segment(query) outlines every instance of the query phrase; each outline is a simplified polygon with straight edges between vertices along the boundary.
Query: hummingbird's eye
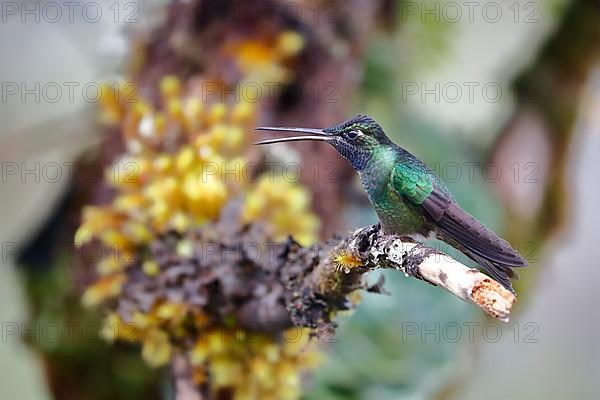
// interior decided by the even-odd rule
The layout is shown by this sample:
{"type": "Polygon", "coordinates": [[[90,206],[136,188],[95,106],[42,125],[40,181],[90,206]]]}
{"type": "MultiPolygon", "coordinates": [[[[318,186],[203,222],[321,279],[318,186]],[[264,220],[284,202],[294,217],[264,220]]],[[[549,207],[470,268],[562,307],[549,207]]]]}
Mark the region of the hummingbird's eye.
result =
{"type": "Polygon", "coordinates": [[[350,131],[345,134],[346,138],[352,140],[356,139],[359,135],[359,131],[355,130],[351,130],[353,131],[350,131]]]}

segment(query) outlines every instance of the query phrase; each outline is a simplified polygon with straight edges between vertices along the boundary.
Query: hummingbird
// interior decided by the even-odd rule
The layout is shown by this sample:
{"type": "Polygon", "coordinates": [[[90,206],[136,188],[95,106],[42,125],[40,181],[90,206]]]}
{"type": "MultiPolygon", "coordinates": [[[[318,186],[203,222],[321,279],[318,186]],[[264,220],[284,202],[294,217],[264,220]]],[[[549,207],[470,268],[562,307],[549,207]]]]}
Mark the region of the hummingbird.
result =
{"type": "Polygon", "coordinates": [[[461,208],[449,190],[435,173],[413,154],[391,141],[379,124],[369,116],[358,115],[335,126],[323,129],[288,127],[256,127],[258,131],[294,132],[303,135],[264,140],[254,144],[260,145],[307,140],[327,142],[335,148],[341,156],[348,160],[358,174],[372,206],[376,212],[381,228],[385,234],[403,235],[413,237],[435,237],[460,251],[476,263],[493,278],[514,294],[510,278],[519,278],[512,268],[526,266],[527,262],[509,243],[461,208]]]}

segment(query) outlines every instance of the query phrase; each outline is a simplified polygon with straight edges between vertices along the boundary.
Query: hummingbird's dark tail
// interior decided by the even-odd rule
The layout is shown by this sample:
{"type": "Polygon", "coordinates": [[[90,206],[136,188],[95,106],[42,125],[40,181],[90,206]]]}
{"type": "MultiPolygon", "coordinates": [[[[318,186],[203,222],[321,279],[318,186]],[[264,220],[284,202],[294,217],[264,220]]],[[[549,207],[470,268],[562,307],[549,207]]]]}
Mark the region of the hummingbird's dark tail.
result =
{"type": "Polygon", "coordinates": [[[460,251],[475,262],[486,271],[485,272],[511,292],[515,294],[515,292],[512,286],[511,279],[518,279],[518,274],[511,268],[514,266],[508,266],[486,258],[468,249],[461,243],[439,230],[436,237],[460,251]]]}
{"type": "Polygon", "coordinates": [[[457,248],[487,271],[491,276],[514,294],[510,279],[518,279],[517,275],[511,268],[527,266],[527,262],[509,243],[498,236],[479,221],[462,209],[454,202],[450,202],[446,207],[441,218],[435,222],[438,238],[457,248]]]}
{"type": "Polygon", "coordinates": [[[476,262],[493,278],[514,294],[515,292],[512,286],[511,279],[518,279],[518,275],[510,266],[504,265],[498,263],[484,258],[478,255],[468,251],[466,251],[465,254],[476,262]]]}

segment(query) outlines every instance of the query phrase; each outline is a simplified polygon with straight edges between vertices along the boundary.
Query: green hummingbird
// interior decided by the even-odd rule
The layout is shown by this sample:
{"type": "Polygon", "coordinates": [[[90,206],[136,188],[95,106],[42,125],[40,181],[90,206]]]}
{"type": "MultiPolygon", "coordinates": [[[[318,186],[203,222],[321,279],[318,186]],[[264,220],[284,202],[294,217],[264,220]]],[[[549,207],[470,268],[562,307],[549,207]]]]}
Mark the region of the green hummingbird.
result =
{"type": "Polygon", "coordinates": [[[457,249],[481,266],[491,276],[514,294],[510,278],[518,278],[512,267],[526,267],[527,261],[509,244],[460,207],[448,189],[434,172],[415,156],[389,139],[380,125],[373,119],[364,115],[358,115],[341,124],[325,129],[275,127],[256,127],[261,131],[280,131],[300,133],[305,135],[265,140],[255,143],[259,145],[285,142],[311,140],[328,142],[348,161],[358,173],[363,186],[376,213],[384,233],[389,234],[427,237],[431,235],[457,249]]]}

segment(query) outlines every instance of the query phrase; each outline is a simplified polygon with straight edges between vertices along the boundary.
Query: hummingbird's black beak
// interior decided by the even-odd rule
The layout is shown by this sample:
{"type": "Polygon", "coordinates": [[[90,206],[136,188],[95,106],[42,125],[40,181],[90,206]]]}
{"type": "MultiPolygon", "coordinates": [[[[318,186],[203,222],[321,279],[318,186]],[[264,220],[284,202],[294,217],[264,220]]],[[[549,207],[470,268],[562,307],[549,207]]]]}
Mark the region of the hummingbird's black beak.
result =
{"type": "Polygon", "coordinates": [[[307,135],[286,137],[282,138],[264,140],[259,142],[255,143],[255,145],[259,145],[276,143],[296,141],[304,141],[308,140],[323,141],[328,141],[332,139],[332,136],[320,129],[304,128],[278,127],[256,127],[255,130],[260,131],[268,131],[287,132],[304,133],[309,135],[307,135]]]}

